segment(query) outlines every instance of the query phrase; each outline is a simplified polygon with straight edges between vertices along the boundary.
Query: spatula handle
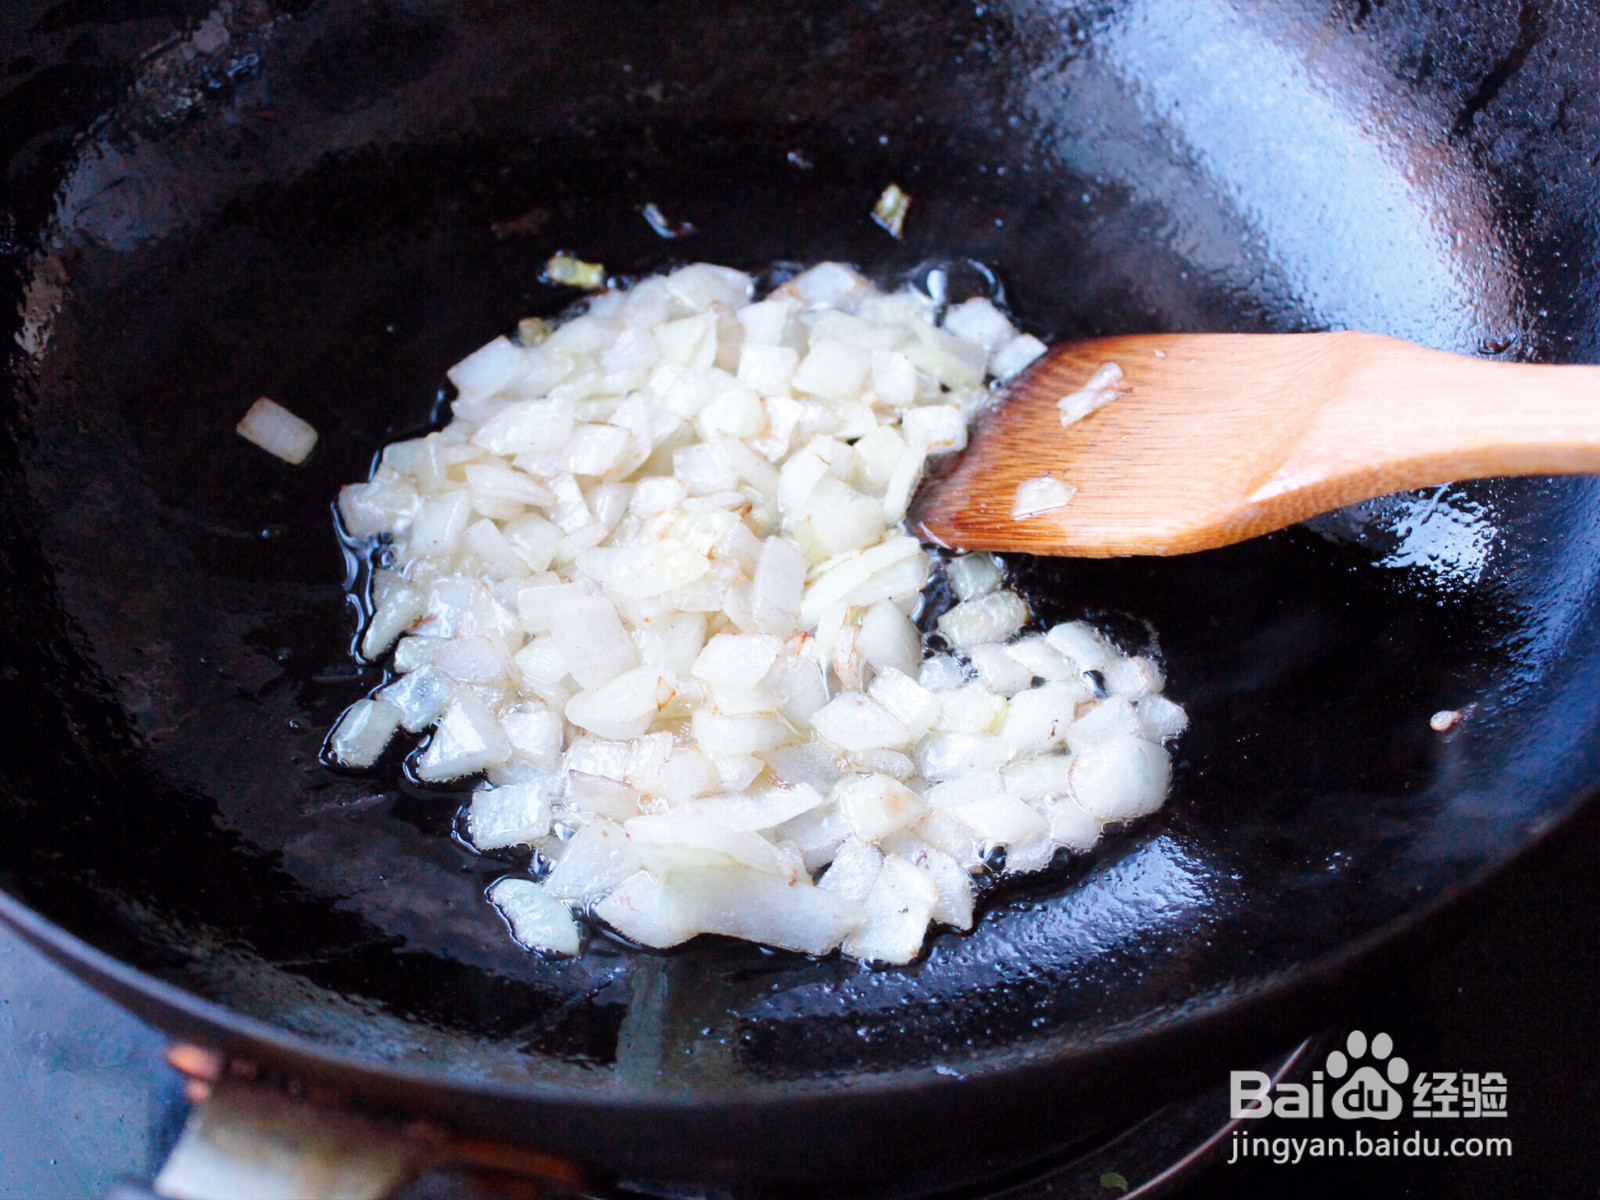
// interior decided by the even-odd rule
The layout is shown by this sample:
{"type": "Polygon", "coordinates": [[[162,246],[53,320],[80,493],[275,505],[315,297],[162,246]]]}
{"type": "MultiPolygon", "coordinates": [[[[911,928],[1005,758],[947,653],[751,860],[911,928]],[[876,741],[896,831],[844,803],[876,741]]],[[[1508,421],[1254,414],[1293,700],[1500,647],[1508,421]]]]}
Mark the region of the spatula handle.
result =
{"type": "MultiPolygon", "coordinates": [[[[1457,479],[1519,474],[1600,473],[1600,368],[1492,362],[1438,352],[1386,337],[1355,333],[1322,335],[1349,367],[1331,402],[1321,406],[1296,440],[1282,464],[1255,492],[1251,500],[1266,502],[1307,487],[1333,489],[1357,499],[1457,479]]],[[[1330,493],[1328,508],[1345,500],[1330,493]]]]}

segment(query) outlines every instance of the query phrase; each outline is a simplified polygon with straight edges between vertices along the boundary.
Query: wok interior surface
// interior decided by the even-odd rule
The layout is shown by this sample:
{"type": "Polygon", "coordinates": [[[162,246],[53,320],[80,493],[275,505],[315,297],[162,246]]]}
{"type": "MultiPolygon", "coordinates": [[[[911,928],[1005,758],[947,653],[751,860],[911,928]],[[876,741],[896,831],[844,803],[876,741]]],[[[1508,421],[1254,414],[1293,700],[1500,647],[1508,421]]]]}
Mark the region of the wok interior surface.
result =
{"type": "MultiPolygon", "coordinates": [[[[437,419],[445,366],[524,316],[559,312],[572,295],[537,282],[545,258],[567,248],[631,277],[694,258],[746,267],[841,258],[888,282],[946,261],[959,287],[983,286],[967,259],[992,266],[1021,325],[1048,337],[1162,330],[1372,329],[1456,352],[1595,362],[1597,93],[1577,86],[1598,41],[1593,21],[1492,4],[1459,15],[1406,6],[1129,3],[944,8],[449,4],[238,5],[224,18],[175,10],[182,36],[144,61],[111,115],[59,158],[51,213],[33,213],[3,467],[11,751],[0,764],[0,882],[11,895],[90,946],[348,1065],[356,1082],[404,1070],[411,1104],[438,1088],[464,1122],[546,1142],[666,1171],[674,1113],[790,1110],[795,1122],[757,1148],[695,1143],[735,1168],[793,1141],[817,1171],[850,1153],[813,1136],[847,1101],[900,1096],[900,1147],[873,1160],[974,1153],[973,1139],[931,1139],[933,1114],[1047,1085],[1059,1130],[1089,1128],[1213,1063],[1196,1031],[1261,1007],[1277,988],[1477,878],[1591,793],[1600,774],[1595,587],[1600,545],[1591,479],[1490,481],[1382,501],[1247,545],[1175,560],[1016,562],[1024,590],[1046,622],[1086,615],[1159,652],[1190,719],[1168,808],[1147,824],[995,896],[971,936],[942,933],[915,965],[876,971],[704,938],[671,955],[636,953],[599,936],[575,962],[542,961],[516,948],[480,893],[506,866],[450,839],[458,799],[324,769],[317,750],[339,711],[382,679],[349,656],[356,623],[329,509],[339,484],[363,478],[378,447],[437,419]],[[271,395],[322,431],[314,459],[292,470],[240,440],[232,427],[257,395],[271,395]],[[914,197],[903,242],[865,215],[891,179],[914,197]],[[697,232],[663,241],[639,214],[648,202],[697,232]],[[1431,713],[1472,705],[1458,730],[1434,734],[1431,713]]],[[[150,1015],[186,1032],[230,1030],[229,1018],[150,1000],[150,1015]]],[[[259,1027],[225,1035],[271,1057],[259,1027]]]]}

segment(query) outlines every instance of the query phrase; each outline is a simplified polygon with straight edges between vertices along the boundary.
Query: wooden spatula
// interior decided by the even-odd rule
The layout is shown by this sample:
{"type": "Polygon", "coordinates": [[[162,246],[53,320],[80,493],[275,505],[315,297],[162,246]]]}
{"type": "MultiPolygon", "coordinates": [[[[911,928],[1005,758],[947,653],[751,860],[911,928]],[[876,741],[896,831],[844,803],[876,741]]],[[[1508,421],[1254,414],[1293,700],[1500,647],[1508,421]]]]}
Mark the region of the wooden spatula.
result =
{"type": "Polygon", "coordinates": [[[1301,335],[1153,335],[1118,337],[1062,345],[1037,362],[1009,390],[998,409],[981,420],[954,471],[927,484],[910,510],[913,531],[952,548],[1095,557],[1191,552],[1241,541],[1363,499],[1454,480],[1513,474],[1600,473],[1600,367],[1509,364],[1451,355],[1383,336],[1345,332],[1301,335]],[[1122,370],[1112,400],[1065,428],[1057,401],[1081,390],[1109,362],[1122,370]],[[1019,485],[1048,475],[1077,490],[1066,504],[1035,516],[1013,517],[1019,485]]]}

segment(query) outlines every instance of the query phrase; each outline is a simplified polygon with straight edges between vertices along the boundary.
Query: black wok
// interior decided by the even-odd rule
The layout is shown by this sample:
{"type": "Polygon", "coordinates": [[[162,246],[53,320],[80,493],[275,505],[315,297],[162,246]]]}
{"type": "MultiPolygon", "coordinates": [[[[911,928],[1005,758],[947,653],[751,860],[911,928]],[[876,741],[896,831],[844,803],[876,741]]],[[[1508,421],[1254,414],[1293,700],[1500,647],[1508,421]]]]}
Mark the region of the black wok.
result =
{"type": "Polygon", "coordinates": [[[1042,334],[1362,327],[1465,353],[1600,362],[1597,283],[1600,22],[1575,5],[1107,3],[892,6],[242,2],[207,16],[200,5],[71,0],[41,9],[3,111],[16,304],[0,469],[8,751],[0,759],[0,916],[164,1030],[341,1085],[361,1098],[576,1157],[620,1176],[785,1183],[981,1178],[1248,1063],[1312,1019],[1370,957],[1551,829],[1600,785],[1600,516],[1593,479],[1493,481],[1389,500],[1247,545],[1185,559],[1023,564],[1027,590],[1046,617],[1091,614],[1141,645],[1154,634],[1192,719],[1169,808],[1098,852],[996,896],[972,936],[940,935],[924,962],[879,972],[704,940],[669,956],[632,953],[601,937],[575,962],[541,962],[514,948],[480,892],[503,868],[450,840],[455,801],[319,766],[323,732],[378,676],[356,668],[329,503],[382,444],[437,417],[443,367],[522,316],[558,311],[568,297],[536,281],[546,256],[570,247],[627,276],[693,257],[748,266],[839,257],[888,280],[935,259],[989,263],[1020,321],[1042,334]],[[233,423],[266,393],[322,430],[315,459],[291,470],[236,438],[233,423]],[[914,197],[904,241],[890,240],[866,215],[891,179],[914,197]],[[698,232],[664,241],[639,214],[648,202],[698,232]],[[1431,713],[1471,705],[1455,732],[1434,734],[1431,713]]]}

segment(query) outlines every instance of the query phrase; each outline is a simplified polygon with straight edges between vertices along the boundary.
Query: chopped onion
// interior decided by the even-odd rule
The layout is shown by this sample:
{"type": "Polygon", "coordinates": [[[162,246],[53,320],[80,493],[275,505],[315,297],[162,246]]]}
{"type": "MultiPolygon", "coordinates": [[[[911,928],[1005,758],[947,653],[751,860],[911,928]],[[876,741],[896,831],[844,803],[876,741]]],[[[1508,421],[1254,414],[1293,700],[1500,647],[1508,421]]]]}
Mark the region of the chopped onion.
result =
{"type": "Polygon", "coordinates": [[[236,431],[247,440],[291,465],[297,465],[305,461],[316,445],[318,434],[314,427],[268,397],[261,397],[255,402],[236,426],[236,431]]]}
{"type": "Polygon", "coordinates": [[[546,264],[543,276],[551,283],[590,289],[604,286],[605,278],[603,264],[584,261],[566,254],[558,254],[551,257],[546,264]]]}
{"type": "Polygon", "coordinates": [[[349,768],[364,768],[372,766],[382,754],[401,722],[402,714],[400,708],[382,699],[374,698],[360,701],[346,710],[330,737],[329,750],[334,761],[349,768]]]}
{"type": "Polygon", "coordinates": [[[814,955],[831,953],[866,917],[862,905],[811,884],[734,866],[678,870],[662,879],[662,915],[669,922],[697,933],[714,933],[814,955]]]}
{"type": "Polygon", "coordinates": [[[947,578],[958,599],[963,601],[995,591],[1003,580],[1003,571],[998,561],[991,555],[984,553],[975,553],[960,556],[950,561],[946,569],[947,578]]]}
{"type": "Polygon", "coordinates": [[[896,183],[890,183],[881,194],[872,212],[872,216],[875,222],[897,239],[902,236],[904,220],[910,204],[910,197],[896,183]]]}
{"type": "Polygon", "coordinates": [[[1124,373],[1116,363],[1106,363],[1096,370],[1084,387],[1062,398],[1057,404],[1062,425],[1069,426],[1089,415],[1116,398],[1124,373]]]}
{"type": "Polygon", "coordinates": [[[1165,797],[1170,779],[1170,762],[1164,748],[1136,736],[1122,736],[1099,743],[1074,755],[1070,776],[1073,798],[1086,812],[1102,821],[1127,820],[1148,814],[1160,806],[1165,797]]]}
{"type": "Polygon", "coordinates": [[[1047,351],[1047,346],[1033,335],[1021,334],[996,349],[990,361],[990,369],[998,380],[1007,380],[1019,373],[1047,351]]]}
{"type": "Polygon", "coordinates": [[[949,307],[942,325],[947,331],[964,340],[982,346],[991,353],[1016,336],[1016,331],[1004,314],[987,297],[976,297],[949,307]]]}
{"type": "MultiPolygon", "coordinates": [[[[458,393],[446,428],[387,446],[370,480],[341,491],[338,514],[348,537],[388,537],[390,561],[374,572],[362,653],[374,663],[393,650],[391,681],[348,710],[329,739],[329,759],[351,767],[374,764],[399,728],[429,736],[411,765],[426,784],[483,778],[469,799],[464,830],[480,851],[531,845],[536,879],[504,878],[489,891],[520,943],[552,953],[577,953],[580,915],[639,945],[665,949],[707,932],[797,951],[903,964],[920,954],[930,923],[971,928],[977,874],[1002,861],[1007,875],[1043,869],[1059,850],[1087,851],[1106,822],[1129,820],[1159,807],[1171,775],[1166,743],[1187,724],[1153,659],[1128,655],[1085,623],[1024,632],[1033,617],[991,554],[959,555],[941,568],[957,603],[933,616],[950,653],[929,656],[919,624],[935,562],[901,522],[930,455],[960,450],[995,381],[1015,373],[1045,349],[984,298],[941,308],[943,284],[886,295],[843,264],[820,264],[754,302],[749,275],[698,263],[588,300],[586,312],[490,341],[449,372],[458,393]]],[[[604,268],[560,254],[548,264],[547,280],[600,289],[604,268]]],[[[1019,518],[1060,506],[1068,486],[1047,478],[1024,485],[1019,518]]],[[[1098,393],[1116,390],[1110,368],[1090,382],[1098,393]]]]}
{"type": "Polygon", "coordinates": [[[862,776],[847,776],[836,786],[834,796],[857,838],[868,844],[877,843],[889,834],[914,825],[927,810],[923,799],[897,780],[882,774],[870,774],[862,776]]]}
{"type": "Polygon", "coordinates": [[[998,591],[962,602],[941,615],[937,623],[940,632],[956,649],[965,649],[982,643],[1002,641],[1019,631],[1029,618],[1026,603],[1012,591],[998,591]]]}
{"type": "Polygon", "coordinates": [[[417,777],[429,782],[444,782],[472,775],[489,767],[505,762],[511,755],[511,745],[498,721],[474,692],[462,688],[452,699],[435,725],[430,741],[416,762],[417,777]]]}
{"type": "Polygon", "coordinates": [[[529,949],[567,956],[577,955],[580,948],[580,931],[569,910],[536,882],[506,876],[488,889],[487,896],[506,920],[515,939],[529,949]]]}
{"type": "Polygon", "coordinates": [[[551,775],[537,781],[530,781],[478,791],[473,794],[468,819],[468,832],[473,844],[481,850],[531,843],[551,832],[552,795],[559,793],[559,780],[551,775]]]}
{"type": "Polygon", "coordinates": [[[920,951],[933,909],[939,898],[937,885],[930,876],[896,855],[888,855],[863,902],[867,918],[846,939],[845,952],[859,959],[889,963],[909,963],[920,951]]]}
{"type": "Polygon", "coordinates": [[[879,703],[858,692],[843,693],[816,713],[812,725],[827,740],[846,750],[859,750],[906,745],[911,741],[911,730],[879,703]]]}
{"type": "Polygon", "coordinates": [[[1012,514],[1013,519],[1019,520],[1032,518],[1064,507],[1076,496],[1077,488],[1059,479],[1047,475],[1023,481],[1016,490],[1012,514]]]}

